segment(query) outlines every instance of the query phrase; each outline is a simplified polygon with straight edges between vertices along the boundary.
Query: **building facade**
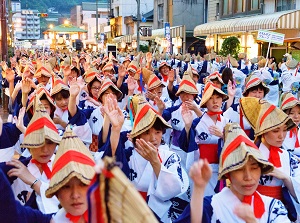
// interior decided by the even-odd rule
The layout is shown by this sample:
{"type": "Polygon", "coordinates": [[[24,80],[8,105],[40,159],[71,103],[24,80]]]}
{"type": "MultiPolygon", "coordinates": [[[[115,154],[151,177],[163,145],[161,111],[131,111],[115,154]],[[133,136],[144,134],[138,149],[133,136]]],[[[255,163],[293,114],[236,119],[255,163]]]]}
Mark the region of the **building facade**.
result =
{"type": "Polygon", "coordinates": [[[300,26],[300,0],[212,0],[208,2],[208,22],[204,24],[196,26],[194,30],[194,36],[202,36],[204,35],[214,40],[213,49],[218,52],[222,45],[223,40],[229,36],[237,36],[240,40],[242,47],[242,51],[246,52],[249,58],[250,58],[260,55],[266,56],[268,49],[268,43],[256,39],[259,30],[268,30],[280,33],[285,34],[284,45],[271,44],[269,56],[274,56],[277,60],[281,60],[283,54],[287,52],[295,54],[295,57],[300,59],[300,54],[298,55],[300,48],[300,34],[299,30],[300,26]]]}

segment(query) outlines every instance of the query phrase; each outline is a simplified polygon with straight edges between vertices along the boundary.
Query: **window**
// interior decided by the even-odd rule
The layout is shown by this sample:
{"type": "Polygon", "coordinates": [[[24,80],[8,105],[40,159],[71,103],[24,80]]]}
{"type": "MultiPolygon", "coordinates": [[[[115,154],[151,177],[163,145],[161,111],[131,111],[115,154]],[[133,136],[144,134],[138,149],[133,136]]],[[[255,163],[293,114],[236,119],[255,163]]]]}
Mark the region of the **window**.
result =
{"type": "Polygon", "coordinates": [[[224,0],[223,5],[223,14],[226,15],[232,14],[232,0],[224,0]]]}
{"type": "Polygon", "coordinates": [[[260,8],[260,4],[259,0],[251,0],[251,10],[258,10],[260,8]]]}
{"type": "Polygon", "coordinates": [[[282,11],[295,9],[296,7],[296,5],[295,0],[277,0],[276,3],[276,7],[277,11],[282,11]]]}
{"type": "Polygon", "coordinates": [[[246,0],[235,0],[234,3],[235,1],[234,13],[241,13],[246,11],[246,0]]]}
{"type": "Polygon", "coordinates": [[[164,12],[163,8],[163,4],[159,4],[158,7],[158,21],[162,21],[164,17],[163,14],[163,10],[164,12]]]}

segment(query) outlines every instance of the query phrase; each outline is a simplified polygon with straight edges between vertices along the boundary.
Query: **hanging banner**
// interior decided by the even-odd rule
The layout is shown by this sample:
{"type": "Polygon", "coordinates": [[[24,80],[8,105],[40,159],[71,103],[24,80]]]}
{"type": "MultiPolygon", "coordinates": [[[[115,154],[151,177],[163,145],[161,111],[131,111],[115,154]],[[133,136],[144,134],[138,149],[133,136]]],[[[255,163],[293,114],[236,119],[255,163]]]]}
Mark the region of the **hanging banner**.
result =
{"type": "Polygon", "coordinates": [[[261,40],[267,42],[273,43],[281,45],[283,44],[285,36],[285,34],[274,32],[264,30],[260,30],[258,31],[257,40],[261,40]]]}
{"type": "Polygon", "coordinates": [[[170,27],[170,23],[165,23],[165,37],[168,42],[168,45],[166,49],[166,52],[169,53],[171,52],[171,38],[170,27]]]}

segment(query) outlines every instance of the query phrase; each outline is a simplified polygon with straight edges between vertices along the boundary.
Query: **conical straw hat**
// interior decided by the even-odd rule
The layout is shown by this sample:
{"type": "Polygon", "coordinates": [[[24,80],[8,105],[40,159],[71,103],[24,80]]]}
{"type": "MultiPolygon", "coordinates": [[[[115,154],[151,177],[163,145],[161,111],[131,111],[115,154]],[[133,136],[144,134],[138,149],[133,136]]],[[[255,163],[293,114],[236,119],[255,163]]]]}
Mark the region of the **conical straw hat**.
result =
{"type": "Polygon", "coordinates": [[[94,167],[95,163],[93,157],[88,149],[81,140],[72,130],[70,126],[68,126],[63,136],[56,154],[55,159],[53,163],[52,174],[49,185],[49,187],[46,191],[46,197],[50,198],[55,195],[57,191],[70,181],[71,178],[76,177],[84,184],[89,185],[92,179],[95,174],[94,167]]]}
{"type": "Polygon", "coordinates": [[[133,127],[133,128],[130,135],[132,139],[133,138],[134,138],[146,131],[150,129],[154,124],[157,119],[159,119],[165,127],[166,128],[171,128],[171,127],[164,119],[148,102],[146,104],[143,100],[138,104],[137,109],[137,113],[134,120],[133,127]]]}
{"type": "Polygon", "coordinates": [[[223,86],[224,83],[222,79],[221,74],[217,71],[214,72],[207,77],[207,79],[211,81],[217,79],[223,86]]]}
{"type": "Polygon", "coordinates": [[[55,143],[59,143],[61,139],[54,123],[46,111],[44,107],[37,97],[34,101],[35,105],[35,111],[31,120],[28,125],[25,133],[23,142],[21,146],[25,148],[38,148],[44,145],[46,139],[50,140],[55,143]]]}
{"type": "Polygon", "coordinates": [[[295,124],[290,117],[281,110],[274,105],[271,104],[264,100],[252,97],[244,97],[240,99],[240,105],[243,113],[245,117],[254,130],[255,132],[255,137],[263,134],[279,127],[285,124],[287,125],[287,130],[291,129],[291,128],[295,127],[295,124]]]}
{"type": "Polygon", "coordinates": [[[47,89],[43,86],[40,86],[36,89],[35,93],[30,96],[32,96],[29,100],[26,111],[27,111],[32,108],[34,103],[34,99],[37,98],[39,100],[41,100],[42,96],[45,95],[50,104],[53,109],[55,108],[55,105],[51,96],[47,89]]]}
{"type": "Polygon", "coordinates": [[[146,68],[142,68],[142,74],[144,82],[147,83],[149,82],[150,76],[154,73],[151,71],[146,68]]]}
{"type": "Polygon", "coordinates": [[[99,161],[99,163],[96,167],[98,173],[94,178],[88,192],[89,208],[88,206],[90,223],[109,222],[136,223],[158,223],[156,218],[143,198],[123,172],[113,160],[112,158],[106,156],[103,160],[99,161]]]}
{"type": "Polygon", "coordinates": [[[141,94],[137,94],[131,97],[129,97],[128,106],[129,113],[131,113],[133,117],[132,118],[134,119],[137,112],[138,107],[139,103],[140,105],[144,103],[144,104],[148,103],[148,102],[145,97],[141,94]]]}
{"type": "Polygon", "coordinates": [[[274,170],[274,166],[264,158],[260,151],[254,143],[250,140],[246,134],[241,128],[238,123],[229,123],[225,126],[224,131],[225,139],[223,148],[221,153],[219,167],[219,179],[223,179],[226,178],[226,174],[241,168],[247,163],[250,157],[256,160],[260,165],[262,174],[266,174],[274,170]]]}
{"type": "Polygon", "coordinates": [[[205,85],[200,105],[201,108],[206,108],[206,103],[211,97],[214,93],[215,91],[221,95],[222,95],[222,101],[224,101],[228,100],[229,97],[220,89],[217,87],[211,82],[207,82],[205,85]]]}
{"type": "Polygon", "coordinates": [[[284,111],[288,109],[290,109],[298,105],[300,105],[300,101],[295,98],[293,94],[289,93],[285,93],[283,97],[282,98],[282,102],[280,108],[280,109],[284,111]]]}
{"type": "Polygon", "coordinates": [[[161,63],[160,64],[158,70],[159,70],[164,66],[170,67],[168,68],[171,69],[171,66],[165,61],[161,63]]]}
{"type": "Polygon", "coordinates": [[[179,96],[181,92],[185,92],[189,94],[198,95],[199,93],[196,85],[193,79],[192,78],[193,74],[192,73],[191,66],[189,63],[187,71],[184,74],[181,82],[180,83],[179,87],[175,95],[178,96],[179,96]]]}
{"type": "Polygon", "coordinates": [[[49,63],[41,63],[43,64],[38,64],[37,69],[34,75],[34,77],[38,78],[39,77],[44,76],[48,77],[52,77],[52,73],[53,73],[52,69],[49,63]]]}
{"type": "Polygon", "coordinates": [[[287,67],[291,69],[295,69],[298,65],[298,61],[293,58],[290,59],[286,61],[288,62],[285,63],[287,67]]]}
{"type": "Polygon", "coordinates": [[[127,71],[130,71],[136,73],[138,71],[139,67],[139,62],[135,59],[131,61],[127,68],[127,71]]]}
{"type": "Polygon", "coordinates": [[[87,84],[93,81],[95,78],[98,79],[99,82],[102,82],[102,79],[99,74],[99,71],[94,68],[90,68],[89,70],[84,73],[84,79],[87,84]]]}
{"type": "Polygon", "coordinates": [[[32,62],[30,61],[28,61],[24,69],[24,72],[28,70],[32,75],[35,75],[35,68],[32,62]]]}
{"type": "Polygon", "coordinates": [[[269,89],[262,81],[257,75],[253,74],[249,76],[248,76],[245,81],[245,88],[243,94],[243,96],[246,96],[247,91],[252,88],[260,85],[264,88],[265,96],[269,91],[269,89]]]}
{"type": "Polygon", "coordinates": [[[66,85],[60,77],[55,77],[54,80],[50,94],[52,97],[55,93],[56,94],[62,90],[66,90],[69,91],[69,89],[68,85],[66,85]]]}
{"type": "Polygon", "coordinates": [[[72,62],[72,58],[70,56],[66,56],[68,57],[63,58],[63,60],[60,65],[62,69],[63,68],[64,70],[65,67],[70,66],[72,62]]]}
{"type": "Polygon", "coordinates": [[[109,78],[105,78],[102,83],[100,90],[99,97],[100,101],[102,101],[102,99],[101,98],[103,93],[110,87],[116,91],[117,93],[117,100],[120,100],[123,96],[123,94],[117,87],[109,78]]]}
{"type": "Polygon", "coordinates": [[[53,70],[56,65],[57,60],[56,57],[51,57],[53,58],[48,59],[48,62],[52,70],[53,70]]]}
{"type": "Polygon", "coordinates": [[[153,73],[151,73],[149,79],[147,83],[148,89],[148,90],[152,90],[156,88],[161,86],[165,87],[165,86],[159,78],[153,73]]]}
{"type": "Polygon", "coordinates": [[[110,60],[109,63],[108,61],[102,69],[102,72],[107,71],[113,70],[114,72],[114,66],[112,62],[110,60]]]}

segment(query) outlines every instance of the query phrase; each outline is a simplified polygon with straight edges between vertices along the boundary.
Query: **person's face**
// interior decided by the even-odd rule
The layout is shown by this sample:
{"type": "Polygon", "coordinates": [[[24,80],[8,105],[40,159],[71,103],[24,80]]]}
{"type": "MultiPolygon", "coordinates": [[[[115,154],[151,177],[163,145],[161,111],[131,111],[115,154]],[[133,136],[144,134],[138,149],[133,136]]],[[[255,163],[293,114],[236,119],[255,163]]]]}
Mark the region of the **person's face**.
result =
{"type": "Polygon", "coordinates": [[[128,70],[128,75],[132,77],[136,76],[135,75],[135,72],[134,72],[130,70],[128,70]]]}
{"type": "Polygon", "coordinates": [[[194,95],[184,92],[181,92],[179,96],[182,102],[183,103],[187,101],[193,100],[194,99],[194,95]]]}
{"type": "Polygon", "coordinates": [[[193,75],[193,79],[196,84],[198,83],[199,77],[198,75],[194,74],[193,75]]]}
{"type": "Polygon", "coordinates": [[[32,79],[33,78],[33,74],[28,70],[27,70],[23,72],[23,79],[28,78],[32,79]]]}
{"type": "Polygon", "coordinates": [[[270,146],[281,147],[284,140],[286,136],[287,132],[287,127],[288,126],[284,125],[282,126],[270,131],[263,134],[263,137],[268,147],[268,145],[270,146]]]}
{"type": "Polygon", "coordinates": [[[169,71],[170,71],[169,67],[165,65],[166,66],[161,67],[160,71],[162,75],[168,75],[169,71]]]}
{"type": "Polygon", "coordinates": [[[77,78],[77,72],[75,70],[71,70],[71,77],[73,78],[77,78]]]}
{"type": "Polygon", "coordinates": [[[55,99],[55,103],[57,107],[63,110],[66,110],[68,108],[69,98],[64,98],[60,95],[61,96],[57,96],[55,99]]]}
{"type": "Polygon", "coordinates": [[[91,87],[91,94],[92,94],[94,98],[98,98],[100,94],[101,83],[98,81],[94,81],[91,87]]]}
{"type": "Polygon", "coordinates": [[[66,211],[68,213],[69,213],[74,216],[80,216],[84,214],[88,207],[86,195],[87,195],[88,185],[86,185],[80,181],[77,177],[72,177],[69,182],[62,187],[57,191],[56,195],[61,205],[66,211]]]}
{"type": "Polygon", "coordinates": [[[222,102],[222,97],[220,95],[216,94],[214,94],[214,96],[213,94],[207,102],[206,101],[206,106],[209,112],[210,111],[215,112],[219,112],[221,110],[222,102]]]}
{"type": "Polygon", "coordinates": [[[248,162],[241,168],[233,171],[229,173],[231,184],[230,190],[241,200],[243,200],[244,196],[248,195],[252,195],[256,190],[258,185],[261,174],[261,169],[257,161],[252,158],[249,158],[248,162]]]}
{"type": "Polygon", "coordinates": [[[45,99],[41,99],[43,100],[40,100],[44,107],[49,116],[50,116],[51,112],[51,106],[49,101],[45,99]]]}
{"type": "Polygon", "coordinates": [[[145,132],[140,135],[139,134],[139,138],[145,140],[147,142],[151,142],[157,149],[160,146],[162,139],[163,132],[160,130],[156,130],[156,129],[152,127],[153,128],[151,128],[145,132]]]}
{"type": "Polygon", "coordinates": [[[212,82],[217,88],[221,89],[222,87],[222,85],[218,80],[214,79],[216,80],[212,80],[212,82]]]}
{"type": "Polygon", "coordinates": [[[106,102],[106,99],[109,94],[111,94],[117,101],[117,96],[116,95],[111,88],[109,88],[102,94],[102,98],[103,106],[106,102]]]}
{"type": "Polygon", "coordinates": [[[48,162],[54,153],[55,149],[57,144],[47,139],[45,141],[45,145],[44,145],[41,147],[37,148],[33,148],[29,149],[30,153],[31,153],[32,159],[34,159],[41,163],[48,163],[48,162]]]}
{"type": "Polygon", "coordinates": [[[163,87],[160,86],[158,87],[149,91],[153,94],[154,94],[160,98],[162,95],[162,91],[163,87]]]}
{"type": "Polygon", "coordinates": [[[43,75],[42,76],[37,78],[39,84],[44,84],[42,85],[46,86],[50,78],[51,77],[47,77],[43,75]]]}
{"type": "Polygon", "coordinates": [[[124,63],[123,61],[123,65],[125,66],[126,69],[130,63],[130,61],[126,61],[124,63]]]}
{"type": "Polygon", "coordinates": [[[264,90],[260,88],[254,90],[250,90],[247,96],[248,97],[253,97],[261,99],[264,98],[264,90]]]}
{"type": "Polygon", "coordinates": [[[103,71],[103,73],[105,76],[109,76],[114,75],[114,71],[112,68],[111,70],[107,70],[103,71]]]}
{"type": "Polygon", "coordinates": [[[293,121],[294,121],[297,126],[300,124],[300,105],[298,105],[294,107],[290,110],[289,117],[291,117],[293,121]]]}

